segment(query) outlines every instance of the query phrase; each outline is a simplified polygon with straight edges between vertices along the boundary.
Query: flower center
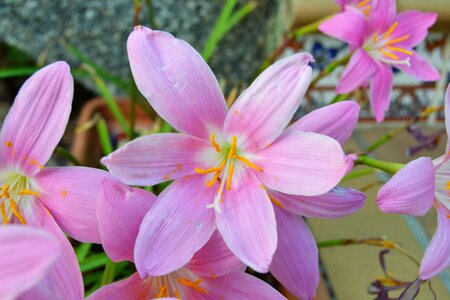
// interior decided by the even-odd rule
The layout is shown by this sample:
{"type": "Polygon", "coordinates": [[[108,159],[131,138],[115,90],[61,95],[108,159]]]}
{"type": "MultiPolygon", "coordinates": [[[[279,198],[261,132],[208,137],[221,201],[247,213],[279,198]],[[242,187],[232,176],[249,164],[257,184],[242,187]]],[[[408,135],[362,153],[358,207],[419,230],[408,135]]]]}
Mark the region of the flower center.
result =
{"type": "Polygon", "coordinates": [[[413,52],[399,46],[394,45],[407,39],[411,36],[408,34],[404,35],[404,36],[392,39],[391,36],[394,31],[398,25],[398,22],[394,22],[392,26],[381,36],[375,33],[369,41],[365,43],[364,49],[374,58],[383,62],[393,65],[405,64],[409,66],[410,62],[410,58],[400,59],[397,53],[402,53],[412,57],[413,52]]]}
{"type": "Polygon", "coordinates": [[[12,222],[12,218],[15,217],[21,224],[26,224],[26,221],[23,215],[20,211],[26,209],[27,203],[29,206],[29,200],[35,197],[42,197],[39,193],[33,190],[32,184],[28,178],[22,175],[11,173],[7,174],[0,174],[0,213],[4,224],[8,224],[12,222]]]}
{"type": "Polygon", "coordinates": [[[239,155],[237,148],[237,141],[236,136],[232,136],[232,141],[230,146],[225,146],[221,148],[219,144],[215,140],[215,134],[211,134],[210,139],[211,144],[217,152],[221,154],[220,160],[214,167],[207,169],[202,169],[197,167],[195,171],[199,174],[205,174],[214,173],[214,174],[211,180],[206,181],[207,187],[212,187],[216,182],[221,184],[213,203],[207,206],[209,208],[215,208],[219,213],[220,211],[219,203],[220,205],[224,188],[231,191],[232,185],[232,179],[236,162],[240,162],[249,167],[263,173],[263,169],[257,166],[244,156],[239,155]]]}

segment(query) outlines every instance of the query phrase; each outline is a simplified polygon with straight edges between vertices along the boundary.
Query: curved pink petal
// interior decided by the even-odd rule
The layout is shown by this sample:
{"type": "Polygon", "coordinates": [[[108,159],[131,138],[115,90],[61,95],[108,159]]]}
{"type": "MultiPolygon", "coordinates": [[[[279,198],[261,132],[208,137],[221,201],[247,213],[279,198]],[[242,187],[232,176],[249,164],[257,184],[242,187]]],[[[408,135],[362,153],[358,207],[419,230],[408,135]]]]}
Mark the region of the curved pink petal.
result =
{"type": "Polygon", "coordinates": [[[257,175],[264,185],[271,189],[285,193],[298,195],[313,196],[322,194],[327,192],[337,185],[347,171],[348,163],[345,155],[339,143],[335,140],[325,135],[309,132],[292,131],[284,135],[270,146],[254,155],[251,160],[254,164],[262,168],[264,172],[257,172],[257,175]]]}
{"type": "Polygon", "coordinates": [[[105,251],[111,259],[116,262],[124,260],[134,261],[134,246],[140,225],[144,217],[156,200],[156,196],[149,192],[141,189],[129,187],[115,180],[110,180],[104,179],[97,205],[97,214],[99,229],[101,237],[101,242],[105,251]]]}
{"type": "Polygon", "coordinates": [[[214,150],[208,141],[191,136],[182,134],[170,133],[163,133],[144,136],[130,142],[125,145],[101,160],[101,162],[105,165],[114,176],[123,182],[132,185],[154,185],[158,183],[183,177],[187,175],[195,174],[196,167],[203,167],[203,154],[214,150]]]}
{"type": "Polygon", "coordinates": [[[70,67],[64,62],[56,62],[40,70],[27,80],[20,90],[0,132],[0,156],[7,166],[17,168],[27,176],[34,176],[48,160],[62,137],[70,114],[73,94],[73,79],[70,73],[70,67]]]}
{"type": "Polygon", "coordinates": [[[342,74],[338,84],[336,88],[337,93],[348,93],[353,91],[359,87],[365,85],[370,78],[374,75],[377,70],[377,65],[373,59],[361,48],[357,48],[351,58],[349,62],[345,68],[342,74]]]}
{"type": "Polygon", "coordinates": [[[449,211],[442,207],[438,207],[437,211],[438,215],[438,222],[436,231],[425,252],[420,267],[419,278],[423,280],[428,280],[435,276],[443,270],[450,266],[450,217],[449,211]]]}
{"type": "Polygon", "coordinates": [[[247,265],[259,273],[267,273],[277,244],[276,222],[272,205],[266,191],[252,171],[248,169],[236,168],[231,190],[227,190],[223,198],[222,209],[221,213],[216,212],[217,226],[230,250],[242,261],[247,265]]]}
{"type": "Polygon", "coordinates": [[[310,82],[311,76],[311,67],[307,64],[313,61],[312,55],[305,53],[299,53],[283,59],[277,62],[265,70],[237,100],[231,108],[226,118],[224,126],[225,137],[229,139],[232,135],[236,135],[241,147],[247,150],[259,150],[271,143],[279,136],[291,120],[303,97],[310,82]]]}
{"type": "Polygon", "coordinates": [[[136,299],[147,299],[150,295],[151,291],[152,290],[143,284],[143,280],[140,278],[137,272],[125,279],[102,287],[90,295],[86,300],[106,300],[104,299],[113,300],[136,299]]]}
{"type": "Polygon", "coordinates": [[[398,44],[406,47],[411,48],[416,46],[424,40],[428,33],[428,29],[436,22],[438,14],[434,12],[424,12],[416,10],[410,10],[399,13],[394,20],[399,23],[393,32],[392,31],[391,39],[401,38],[408,35],[409,37],[398,44]]]}
{"type": "Polygon", "coordinates": [[[181,132],[203,138],[208,138],[214,129],[222,128],[227,109],[220,87],[212,71],[197,51],[184,41],[175,38],[168,33],[154,30],[141,26],[137,26],[128,38],[127,48],[131,69],[138,88],[161,117],[181,132]]]}
{"type": "Polygon", "coordinates": [[[324,194],[317,196],[302,196],[290,195],[274,191],[269,191],[270,196],[274,198],[281,207],[292,213],[310,218],[336,218],[346,216],[354,213],[364,206],[366,198],[365,194],[359,191],[350,188],[337,187],[324,194]]]}
{"type": "Polygon", "coordinates": [[[368,29],[370,33],[383,33],[387,31],[393,23],[396,16],[396,0],[385,0],[383,1],[371,1],[372,8],[368,16],[368,29]]]}
{"type": "Polygon", "coordinates": [[[364,15],[360,13],[351,11],[345,11],[337,14],[331,18],[321,23],[319,30],[325,34],[350,44],[353,46],[360,46],[363,44],[364,38],[367,28],[367,24],[364,15]]]}
{"type": "Polygon", "coordinates": [[[423,215],[430,209],[434,202],[435,176],[434,166],[431,159],[427,157],[421,157],[409,163],[399,171],[378,191],[377,200],[377,204],[381,211],[385,213],[398,213],[419,216],[423,215]]]}
{"type": "MultiPolygon", "coordinates": [[[[446,131],[448,137],[450,133],[450,84],[449,84],[446,91],[444,103],[445,109],[445,117],[446,131]]],[[[447,154],[450,153],[450,139],[448,139],[447,143],[446,152],[447,154]]]]}
{"type": "Polygon", "coordinates": [[[271,272],[282,284],[286,288],[292,293],[301,299],[312,300],[315,296],[319,281],[319,266],[318,249],[314,238],[308,227],[305,223],[302,218],[292,214],[279,207],[275,207],[278,236],[278,246],[273,259],[270,269],[271,272]]]}
{"type": "Polygon", "coordinates": [[[75,239],[84,242],[100,243],[101,240],[98,229],[97,214],[96,208],[102,180],[110,176],[107,172],[97,169],[82,167],[54,167],[43,169],[35,178],[41,190],[40,192],[41,196],[40,201],[50,212],[62,229],[75,239]]]}
{"type": "MultiPolygon", "coordinates": [[[[450,211],[450,193],[448,189],[448,184],[450,176],[450,160],[443,155],[443,161],[437,164],[435,176],[435,195],[442,205],[444,205],[450,211]]],[[[436,162],[439,162],[440,158],[437,158],[434,163],[436,167],[436,162]]],[[[447,154],[448,156],[448,151],[447,154]]]]}
{"type": "Polygon", "coordinates": [[[338,141],[341,145],[345,143],[351,135],[356,126],[359,117],[360,107],[356,101],[344,101],[329,105],[328,105],[313,111],[307,114],[290,126],[288,130],[297,130],[307,132],[313,132],[327,135],[338,141]]]}
{"type": "Polygon", "coordinates": [[[415,51],[411,49],[407,49],[414,54],[410,56],[402,55],[406,58],[409,58],[409,65],[396,65],[397,68],[410,75],[422,81],[436,81],[440,79],[440,75],[434,66],[423,57],[421,56],[415,51]]]}
{"type": "Polygon", "coordinates": [[[34,287],[21,296],[24,299],[52,299],[79,300],[83,299],[84,293],[83,282],[82,277],[76,256],[72,246],[55,221],[46,208],[38,202],[34,204],[33,214],[25,217],[30,226],[41,228],[52,234],[60,242],[60,255],[53,265],[48,271],[46,276],[34,287]]]}
{"type": "Polygon", "coordinates": [[[283,300],[287,299],[267,283],[259,279],[244,272],[237,271],[227,275],[215,278],[216,279],[205,279],[202,284],[208,292],[206,299],[229,299],[252,300],[256,299],[273,300],[283,300]]]}
{"type": "Polygon", "coordinates": [[[243,264],[228,248],[219,232],[215,231],[208,242],[197,252],[186,266],[186,268],[193,272],[200,277],[216,277],[225,275],[231,272],[239,270],[243,271],[246,267],[243,264]]]}
{"type": "Polygon", "coordinates": [[[159,195],[157,201],[144,218],[137,237],[134,253],[137,270],[142,277],[164,275],[180,268],[186,264],[193,256],[209,239],[215,230],[214,211],[205,207],[214,199],[217,189],[213,187],[209,188],[205,184],[206,178],[202,175],[196,175],[176,180],[159,195]]]}
{"type": "Polygon", "coordinates": [[[373,77],[370,86],[370,101],[373,112],[378,123],[383,122],[385,113],[388,110],[391,98],[391,95],[393,87],[393,73],[390,67],[384,64],[379,63],[377,67],[377,71],[373,77]]]}
{"type": "Polygon", "coordinates": [[[59,242],[52,236],[45,231],[32,228],[28,226],[12,225],[0,227],[0,291],[1,299],[8,300],[14,299],[23,292],[29,289],[35,285],[40,281],[57,258],[59,254],[59,242]]]}

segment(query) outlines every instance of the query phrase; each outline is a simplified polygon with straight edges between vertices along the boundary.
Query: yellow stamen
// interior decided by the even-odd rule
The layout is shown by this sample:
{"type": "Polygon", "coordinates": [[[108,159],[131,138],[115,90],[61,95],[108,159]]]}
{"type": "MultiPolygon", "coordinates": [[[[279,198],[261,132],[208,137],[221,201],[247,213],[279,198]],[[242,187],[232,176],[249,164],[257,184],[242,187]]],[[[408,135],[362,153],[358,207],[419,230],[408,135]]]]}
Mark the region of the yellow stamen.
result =
{"type": "Polygon", "coordinates": [[[29,190],[25,190],[27,189],[23,190],[19,192],[18,191],[18,195],[33,195],[39,198],[41,198],[41,195],[37,192],[29,190]]]}
{"type": "Polygon", "coordinates": [[[385,43],[385,45],[389,45],[397,43],[405,40],[409,38],[411,36],[408,34],[406,35],[395,39],[389,40],[389,41],[385,43]]]}
{"type": "Polygon", "coordinates": [[[363,7],[364,6],[370,2],[372,0],[365,0],[363,1],[359,3],[358,3],[356,7],[359,8],[363,7]]]}
{"type": "Polygon", "coordinates": [[[232,143],[230,151],[228,155],[228,159],[230,159],[234,157],[236,152],[236,136],[232,136],[232,143]]]}
{"type": "Polygon", "coordinates": [[[25,218],[22,216],[18,210],[18,209],[17,205],[15,201],[11,199],[9,199],[12,211],[13,211],[13,213],[17,218],[19,220],[21,224],[26,224],[25,218]]]}
{"type": "Polygon", "coordinates": [[[407,54],[408,55],[413,55],[413,52],[402,48],[390,46],[388,46],[390,45],[386,46],[386,48],[392,51],[395,51],[407,54]]]}
{"type": "Polygon", "coordinates": [[[247,158],[240,156],[235,155],[234,158],[238,159],[244,163],[245,164],[254,169],[258,171],[263,172],[263,169],[257,166],[248,160],[247,158]]]}
{"type": "Polygon", "coordinates": [[[367,17],[368,17],[372,8],[369,4],[368,6],[363,9],[363,14],[367,17]]]}
{"type": "Polygon", "coordinates": [[[214,168],[205,169],[201,169],[198,167],[196,167],[195,171],[199,174],[206,174],[214,172],[220,171],[220,168],[212,167],[214,168]]]}
{"type": "Polygon", "coordinates": [[[158,295],[157,294],[156,298],[160,298],[169,297],[169,292],[168,287],[167,285],[163,285],[160,289],[160,291],[158,295]]]}
{"type": "Polygon", "coordinates": [[[215,140],[215,134],[213,134],[215,133],[211,134],[210,139],[210,141],[212,145],[215,149],[216,151],[220,153],[220,147],[215,140]]]}
{"type": "Polygon", "coordinates": [[[380,47],[378,50],[384,55],[395,60],[399,60],[399,57],[387,51],[380,47]]]}
{"type": "Polygon", "coordinates": [[[230,163],[228,174],[227,178],[226,187],[227,190],[231,190],[231,185],[233,173],[234,168],[234,164],[232,163],[230,163]]]}
{"type": "Polygon", "coordinates": [[[227,161],[223,160],[218,168],[216,172],[211,180],[206,182],[206,186],[210,187],[213,186],[218,179],[226,162],[227,161]]]}
{"type": "Polygon", "coordinates": [[[268,195],[270,200],[276,205],[282,208],[284,207],[282,203],[274,198],[270,195],[268,195]]]}
{"type": "Polygon", "coordinates": [[[393,32],[398,25],[398,22],[394,22],[393,24],[384,35],[385,40],[386,39],[389,38],[389,37],[393,32]]]}
{"type": "Polygon", "coordinates": [[[8,224],[9,222],[8,216],[7,216],[4,202],[3,201],[0,205],[0,210],[3,220],[4,224],[8,224]]]}
{"type": "Polygon", "coordinates": [[[208,291],[200,286],[202,279],[200,278],[194,282],[188,280],[184,278],[181,277],[176,280],[180,283],[184,285],[192,288],[199,292],[204,294],[208,294],[208,291]]]}
{"type": "Polygon", "coordinates": [[[377,40],[378,35],[376,33],[374,34],[372,39],[374,44],[378,41],[377,40]]]}
{"type": "Polygon", "coordinates": [[[9,185],[7,184],[6,183],[2,189],[1,188],[2,194],[1,192],[0,198],[4,197],[8,199],[11,198],[9,192],[8,193],[9,185]]]}
{"type": "Polygon", "coordinates": [[[180,299],[181,300],[182,299],[180,295],[176,289],[175,292],[176,299],[180,299]]]}

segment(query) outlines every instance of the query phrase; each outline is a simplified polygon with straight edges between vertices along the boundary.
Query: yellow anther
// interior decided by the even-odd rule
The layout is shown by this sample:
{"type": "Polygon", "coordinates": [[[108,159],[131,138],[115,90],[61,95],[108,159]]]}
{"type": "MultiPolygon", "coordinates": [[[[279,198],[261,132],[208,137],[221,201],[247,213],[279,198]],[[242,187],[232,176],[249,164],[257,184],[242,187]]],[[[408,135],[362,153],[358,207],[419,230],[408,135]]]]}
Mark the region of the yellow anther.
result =
{"type": "Polygon", "coordinates": [[[404,53],[411,56],[412,54],[413,56],[413,52],[405,49],[404,48],[389,46],[390,45],[386,46],[386,48],[392,51],[396,51],[399,52],[404,53]]]}
{"type": "Polygon", "coordinates": [[[368,17],[372,8],[371,5],[366,6],[363,10],[363,14],[367,17],[368,17]]]}
{"type": "Polygon", "coordinates": [[[377,37],[379,36],[375,33],[372,38],[373,43],[375,44],[377,41],[377,37]]]}
{"type": "Polygon", "coordinates": [[[282,203],[274,198],[270,195],[268,195],[270,200],[271,200],[271,202],[278,206],[282,208],[284,207],[282,203]]]}
{"type": "Polygon", "coordinates": [[[1,190],[2,193],[0,195],[0,200],[3,196],[4,197],[8,199],[11,198],[9,192],[8,193],[9,187],[8,183],[7,185],[6,183],[3,188],[1,190]]]}
{"type": "Polygon", "coordinates": [[[384,35],[384,38],[387,38],[385,39],[389,38],[389,37],[393,32],[398,25],[398,22],[394,22],[393,24],[384,35]]]}
{"type": "Polygon", "coordinates": [[[19,190],[18,195],[33,195],[39,198],[41,198],[41,195],[37,192],[29,190],[25,190],[27,189],[20,191],[19,190]]]}
{"type": "Polygon", "coordinates": [[[226,188],[227,190],[231,190],[231,186],[233,173],[234,169],[234,164],[232,163],[230,163],[226,184],[226,188]]]}
{"type": "Polygon", "coordinates": [[[449,180],[446,184],[448,185],[443,189],[447,190],[450,190],[450,181],[449,180]]]}
{"type": "Polygon", "coordinates": [[[157,294],[156,298],[160,298],[169,297],[169,290],[167,285],[163,285],[160,289],[160,291],[158,295],[157,294]]]}
{"type": "Polygon", "coordinates": [[[236,152],[236,136],[232,136],[232,142],[230,152],[228,154],[228,159],[230,159],[234,157],[236,152]]]}
{"type": "Polygon", "coordinates": [[[22,224],[26,224],[25,218],[22,216],[18,210],[18,209],[17,205],[15,201],[11,199],[9,199],[11,207],[13,213],[17,218],[20,222],[22,224]]]}
{"type": "Polygon", "coordinates": [[[355,6],[358,8],[360,8],[364,6],[370,2],[372,0],[365,0],[361,2],[360,2],[355,6]]]}
{"type": "Polygon", "coordinates": [[[199,292],[204,294],[208,294],[208,291],[200,286],[202,279],[200,278],[194,282],[191,281],[184,278],[180,277],[177,281],[182,284],[189,287],[194,289],[199,292]]]}
{"type": "Polygon", "coordinates": [[[378,50],[384,55],[388,57],[393,59],[394,60],[399,60],[399,57],[387,51],[380,47],[378,50]]]}
{"type": "Polygon", "coordinates": [[[263,169],[257,166],[248,160],[247,158],[240,156],[235,155],[234,158],[238,159],[248,166],[258,171],[263,172],[263,169]]]}
{"type": "Polygon", "coordinates": [[[0,205],[0,212],[2,216],[3,222],[4,224],[8,224],[9,222],[8,216],[7,216],[4,202],[3,201],[0,205]]]}
{"type": "Polygon", "coordinates": [[[223,160],[215,173],[212,179],[211,180],[206,182],[206,186],[210,187],[213,186],[218,179],[226,162],[227,161],[223,160]]]}
{"type": "Polygon", "coordinates": [[[13,147],[13,143],[9,140],[8,139],[5,143],[5,146],[9,148],[13,147]]]}
{"type": "Polygon", "coordinates": [[[208,174],[210,173],[219,171],[220,169],[215,167],[213,168],[205,169],[201,169],[198,167],[196,167],[195,171],[197,172],[195,173],[202,174],[208,174]]]}
{"type": "Polygon", "coordinates": [[[178,291],[177,290],[173,291],[175,292],[175,297],[176,299],[180,299],[181,300],[182,299],[178,291]]]}
{"type": "Polygon", "coordinates": [[[215,140],[215,134],[213,134],[215,133],[211,134],[210,139],[210,141],[212,145],[215,149],[216,151],[220,153],[220,147],[215,140]]]}
{"type": "Polygon", "coordinates": [[[387,41],[385,44],[386,45],[391,45],[405,40],[409,38],[411,36],[408,34],[406,35],[405,35],[401,37],[387,41]]]}

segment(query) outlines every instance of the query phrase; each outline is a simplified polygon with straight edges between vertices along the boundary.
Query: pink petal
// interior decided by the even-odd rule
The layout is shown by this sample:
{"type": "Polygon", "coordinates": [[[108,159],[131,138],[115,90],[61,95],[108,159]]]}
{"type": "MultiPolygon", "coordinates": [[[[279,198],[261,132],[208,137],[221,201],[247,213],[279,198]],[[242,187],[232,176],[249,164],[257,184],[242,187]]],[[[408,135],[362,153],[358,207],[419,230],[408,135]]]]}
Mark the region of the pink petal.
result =
{"type": "Polygon", "coordinates": [[[0,291],[1,299],[7,300],[14,299],[24,291],[28,290],[40,281],[57,258],[59,254],[59,242],[52,236],[45,231],[32,228],[28,226],[11,225],[0,227],[0,291]]]}
{"type": "Polygon", "coordinates": [[[391,94],[393,87],[393,73],[390,67],[381,63],[377,65],[378,69],[373,78],[370,85],[370,101],[373,112],[378,123],[383,122],[385,113],[388,110],[391,98],[391,94]]]}
{"type": "Polygon", "coordinates": [[[377,65],[374,61],[362,48],[358,48],[354,53],[351,58],[349,62],[345,68],[342,75],[336,88],[337,93],[348,93],[353,91],[359,87],[365,85],[372,75],[374,75],[377,70],[377,65]]]}
{"type": "Polygon", "coordinates": [[[230,250],[244,263],[259,273],[263,273],[267,272],[276,248],[277,241],[276,224],[273,208],[269,198],[266,192],[260,182],[250,169],[235,169],[234,179],[231,190],[227,190],[224,196],[221,213],[216,212],[217,226],[230,250]]]}
{"type": "Polygon", "coordinates": [[[22,299],[45,299],[43,295],[47,295],[46,299],[83,300],[84,290],[82,277],[76,256],[70,243],[46,208],[38,202],[35,205],[32,215],[25,217],[30,226],[41,228],[50,233],[60,241],[60,255],[41,282],[33,288],[22,295],[22,299]]]}
{"type": "Polygon", "coordinates": [[[450,266],[450,224],[449,211],[442,207],[438,207],[437,211],[438,215],[438,222],[436,231],[426,250],[420,266],[419,278],[423,280],[427,280],[432,278],[445,269],[450,266]]]}
{"type": "Polygon", "coordinates": [[[56,62],[40,70],[27,80],[20,90],[0,132],[0,156],[7,166],[17,168],[27,176],[34,176],[48,160],[62,137],[70,114],[73,94],[73,79],[71,75],[69,66],[64,62],[56,62]]]}
{"type": "Polygon", "coordinates": [[[151,193],[141,189],[129,187],[115,180],[103,180],[103,187],[97,205],[97,215],[102,244],[105,251],[111,259],[116,262],[124,260],[134,261],[134,246],[140,225],[144,217],[156,200],[156,196],[151,193]]]}
{"type": "Polygon", "coordinates": [[[41,198],[39,199],[42,203],[50,212],[62,229],[75,239],[85,242],[101,243],[100,235],[98,230],[97,215],[96,207],[102,179],[106,178],[110,176],[107,172],[97,169],[82,167],[53,167],[44,169],[36,176],[36,180],[41,190],[41,198]]]}
{"type": "Polygon", "coordinates": [[[237,100],[231,108],[226,118],[224,128],[225,135],[228,139],[233,135],[237,135],[237,139],[240,147],[249,150],[259,150],[271,143],[279,136],[291,120],[303,97],[310,82],[311,74],[311,67],[307,64],[313,61],[312,55],[305,53],[299,53],[280,60],[265,70],[237,100]]]}
{"type": "Polygon", "coordinates": [[[256,299],[273,300],[285,300],[286,298],[264,281],[243,272],[236,271],[227,275],[212,279],[205,279],[202,284],[208,292],[208,297],[204,299],[229,299],[252,300],[256,299]]]}
{"type": "Polygon", "coordinates": [[[377,197],[377,204],[381,211],[385,213],[396,213],[407,214],[415,216],[419,216],[423,215],[430,209],[434,202],[435,176],[434,167],[430,158],[426,157],[421,157],[409,163],[392,177],[379,191],[377,197]]]}
{"type": "Polygon", "coordinates": [[[288,128],[291,130],[297,130],[307,132],[313,132],[327,135],[337,140],[341,145],[345,143],[351,135],[356,126],[359,117],[360,105],[355,101],[343,101],[337,103],[325,106],[308,113],[288,128]]]}
{"type": "Polygon", "coordinates": [[[150,296],[151,290],[149,287],[147,290],[145,290],[146,285],[143,284],[143,280],[140,278],[137,272],[132,275],[126,279],[104,286],[97,290],[89,296],[86,300],[113,300],[136,299],[146,299],[150,296]]]}
{"type": "Polygon", "coordinates": [[[350,44],[353,46],[360,46],[363,44],[364,38],[367,28],[366,20],[364,15],[358,12],[350,11],[339,13],[327,20],[321,23],[319,30],[325,34],[350,44]]]}
{"type": "Polygon", "coordinates": [[[279,207],[275,207],[278,230],[278,246],[271,265],[270,270],[277,280],[292,293],[301,299],[312,300],[315,296],[319,281],[319,266],[318,249],[314,237],[301,217],[296,216],[279,207]]]}
{"type": "Polygon", "coordinates": [[[243,264],[228,248],[219,232],[215,231],[209,241],[197,252],[186,266],[186,268],[193,272],[200,277],[213,277],[222,276],[234,271],[240,270],[244,270],[245,266],[243,264]]]}
{"type": "Polygon", "coordinates": [[[114,176],[123,182],[132,185],[154,185],[158,183],[183,177],[187,175],[195,174],[195,168],[204,165],[201,154],[214,150],[208,141],[194,137],[182,134],[168,133],[156,134],[141,137],[128,143],[108,156],[103,158],[101,162],[105,165],[114,176]]]}
{"type": "Polygon", "coordinates": [[[396,0],[386,0],[384,1],[372,1],[371,5],[373,6],[368,17],[368,25],[370,33],[383,33],[387,31],[393,23],[396,15],[396,0]]]}
{"type": "Polygon", "coordinates": [[[431,12],[423,12],[415,10],[410,10],[399,13],[394,20],[399,23],[393,32],[390,39],[400,38],[406,35],[410,37],[399,43],[403,46],[412,48],[416,46],[424,40],[428,33],[428,29],[436,22],[437,18],[437,13],[431,12]]]}
{"type": "Polygon", "coordinates": [[[448,184],[450,176],[450,160],[444,156],[443,161],[436,166],[436,159],[434,163],[436,171],[435,176],[436,180],[435,181],[435,195],[438,200],[450,211],[450,192],[448,189],[448,184]]]}
{"type": "MultiPolygon", "coordinates": [[[[450,83],[447,87],[446,93],[445,96],[445,117],[446,131],[448,137],[450,133],[450,83]]],[[[450,153],[450,140],[449,138],[447,142],[446,153],[450,153]]]]}
{"type": "Polygon", "coordinates": [[[290,195],[274,191],[269,191],[269,194],[285,209],[292,213],[310,218],[336,218],[346,216],[354,213],[364,206],[366,198],[365,194],[359,191],[350,188],[336,187],[323,195],[315,196],[302,196],[290,195]]]}
{"type": "Polygon", "coordinates": [[[128,38],[128,55],[132,72],[138,88],[161,117],[181,132],[203,138],[208,138],[214,129],[222,128],[227,109],[220,87],[212,71],[197,51],[184,41],[175,38],[168,33],[154,30],[141,26],[137,26],[128,38]]]}
{"type": "Polygon", "coordinates": [[[271,189],[290,194],[310,196],[320,195],[327,192],[337,185],[347,170],[347,162],[346,157],[340,145],[336,140],[324,135],[308,132],[292,131],[281,137],[269,147],[255,154],[251,161],[256,165],[262,168],[264,172],[257,172],[257,175],[264,185],[271,189]]]}
{"type": "Polygon", "coordinates": [[[397,68],[410,75],[422,81],[436,81],[440,79],[440,75],[434,66],[423,57],[418,54],[418,53],[411,49],[407,49],[414,54],[411,56],[403,56],[405,57],[409,57],[410,64],[409,66],[405,65],[396,65],[397,68]]]}
{"type": "Polygon", "coordinates": [[[206,208],[207,204],[211,203],[217,191],[214,187],[208,188],[205,184],[205,175],[195,175],[188,178],[178,179],[163,191],[154,205],[145,217],[141,225],[137,239],[134,254],[137,269],[143,279],[149,275],[155,276],[164,275],[182,267],[193,257],[194,253],[203,247],[214,232],[214,210],[206,208]]]}

